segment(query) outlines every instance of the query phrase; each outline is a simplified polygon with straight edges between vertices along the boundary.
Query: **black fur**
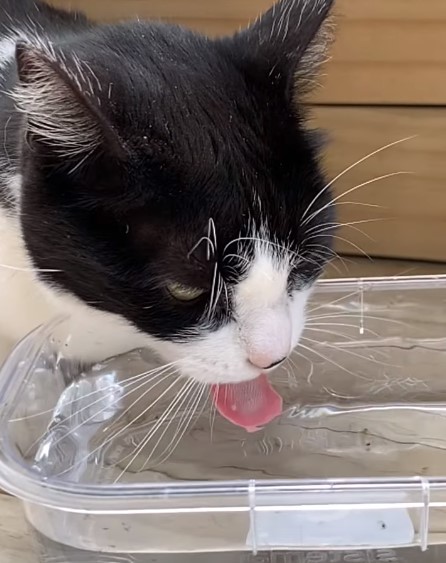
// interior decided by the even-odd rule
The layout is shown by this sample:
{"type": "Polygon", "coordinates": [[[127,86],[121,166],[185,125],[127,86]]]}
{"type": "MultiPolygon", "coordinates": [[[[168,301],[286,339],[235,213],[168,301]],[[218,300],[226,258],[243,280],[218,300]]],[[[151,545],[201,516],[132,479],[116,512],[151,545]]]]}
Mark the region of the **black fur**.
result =
{"type": "MultiPolygon", "coordinates": [[[[314,135],[306,129],[304,106],[298,105],[302,68],[331,7],[332,0],[315,0],[316,10],[299,0],[286,0],[250,29],[225,40],[212,40],[178,27],[145,22],[106,26],[95,25],[82,16],[65,13],[31,1],[0,0],[0,33],[29,26],[53,44],[54,54],[22,41],[15,61],[1,76],[1,89],[10,89],[20,81],[29,87],[43,78],[34,68],[45,68],[55,87],[63,89],[66,103],[99,128],[101,140],[94,150],[70,156],[33,130],[25,136],[28,118],[15,111],[11,97],[0,97],[0,130],[8,129],[7,154],[1,158],[5,171],[19,170],[23,176],[20,211],[25,243],[36,268],[59,271],[39,274],[51,285],[73,294],[97,308],[122,315],[146,333],[171,339],[195,328],[209,299],[208,293],[193,303],[177,303],[165,289],[169,280],[211,290],[215,262],[229,286],[243,274],[242,262],[224,259],[223,250],[233,238],[250,235],[250,226],[267,223],[273,240],[303,257],[290,278],[290,286],[308,284],[320,274],[326,260],[309,247],[308,228],[333,221],[331,206],[303,228],[300,219],[309,204],[325,185],[314,135]],[[200,238],[207,234],[210,218],[216,223],[217,253],[207,260],[205,243],[189,254],[200,238]],[[80,75],[76,60],[90,70],[80,75]],[[280,36],[278,14],[284,16],[280,36]]],[[[223,295],[214,320],[222,322],[232,312],[223,295]]],[[[328,231],[312,242],[331,247],[328,231]]],[[[328,191],[319,198],[317,207],[330,202],[328,191]]],[[[243,243],[249,255],[252,242],[243,243]]]]}

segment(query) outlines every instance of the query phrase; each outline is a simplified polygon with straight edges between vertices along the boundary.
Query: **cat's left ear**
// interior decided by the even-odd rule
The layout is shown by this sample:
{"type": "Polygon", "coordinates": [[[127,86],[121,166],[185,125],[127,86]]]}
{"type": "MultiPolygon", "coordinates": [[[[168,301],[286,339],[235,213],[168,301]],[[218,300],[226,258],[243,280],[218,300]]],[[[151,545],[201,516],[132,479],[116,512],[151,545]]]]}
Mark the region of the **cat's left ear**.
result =
{"type": "Polygon", "coordinates": [[[271,82],[284,85],[290,94],[305,92],[312,88],[320,66],[326,59],[332,36],[330,14],[335,0],[281,0],[246,29],[238,33],[234,38],[239,56],[245,61],[248,72],[258,75],[259,72],[271,82]]]}
{"type": "Polygon", "coordinates": [[[29,141],[45,148],[45,154],[50,155],[63,162],[67,159],[83,161],[89,156],[105,148],[118,154],[121,149],[120,142],[109,121],[102,110],[100,93],[102,89],[98,79],[89,66],[83,65],[81,61],[55,52],[50,45],[34,45],[19,43],[16,48],[16,57],[19,80],[18,86],[12,94],[18,107],[26,117],[26,128],[29,141]]]}

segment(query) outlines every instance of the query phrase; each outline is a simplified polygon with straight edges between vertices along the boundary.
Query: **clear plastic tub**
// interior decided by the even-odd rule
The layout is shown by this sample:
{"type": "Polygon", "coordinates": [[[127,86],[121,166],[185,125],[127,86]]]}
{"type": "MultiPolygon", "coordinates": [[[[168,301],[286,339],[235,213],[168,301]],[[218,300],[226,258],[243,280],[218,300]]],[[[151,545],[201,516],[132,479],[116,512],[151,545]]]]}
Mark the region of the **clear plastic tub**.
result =
{"type": "Polygon", "coordinates": [[[215,414],[206,395],[179,393],[182,381],[171,387],[173,377],[167,370],[157,372],[148,351],[138,350],[93,366],[77,366],[65,357],[73,344],[67,319],[35,331],[18,346],[2,369],[0,392],[0,486],[22,499],[25,512],[40,547],[41,561],[138,563],[182,561],[232,563],[236,561],[264,561],[306,563],[445,561],[446,553],[440,546],[425,556],[420,555],[429,545],[446,543],[446,276],[415,278],[321,281],[309,306],[309,325],[292,361],[273,377],[286,405],[283,416],[258,433],[248,434],[215,414]],[[403,549],[416,546],[416,557],[403,549]]]}

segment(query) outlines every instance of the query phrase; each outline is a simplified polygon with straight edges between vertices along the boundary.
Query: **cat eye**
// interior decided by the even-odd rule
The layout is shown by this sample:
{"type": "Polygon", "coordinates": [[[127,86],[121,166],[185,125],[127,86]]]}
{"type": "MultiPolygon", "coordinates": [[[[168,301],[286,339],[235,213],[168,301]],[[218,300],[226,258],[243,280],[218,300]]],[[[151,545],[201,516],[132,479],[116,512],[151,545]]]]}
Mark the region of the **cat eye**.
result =
{"type": "Polygon", "coordinates": [[[203,289],[191,287],[178,283],[173,282],[167,285],[167,289],[171,296],[179,301],[188,302],[193,301],[197,299],[205,293],[205,290],[203,289]]]}

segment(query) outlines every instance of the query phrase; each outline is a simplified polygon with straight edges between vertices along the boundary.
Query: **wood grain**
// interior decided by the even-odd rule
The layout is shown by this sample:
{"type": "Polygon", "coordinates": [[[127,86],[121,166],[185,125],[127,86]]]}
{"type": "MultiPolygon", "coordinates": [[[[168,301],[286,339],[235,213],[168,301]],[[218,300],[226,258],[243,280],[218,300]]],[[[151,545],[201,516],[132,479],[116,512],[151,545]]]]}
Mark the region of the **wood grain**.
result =
{"type": "Polygon", "coordinates": [[[425,0],[339,0],[338,5],[338,31],[331,64],[327,66],[324,88],[317,93],[316,101],[324,103],[404,104],[409,105],[446,104],[446,35],[444,31],[446,23],[446,3],[441,0],[429,0],[427,8],[425,0]]]}
{"type": "MultiPolygon", "coordinates": [[[[103,18],[112,19],[127,17],[132,14],[149,17],[180,17],[230,19],[244,18],[251,19],[261,12],[266,10],[273,4],[275,0],[227,0],[223,2],[208,2],[208,0],[63,0],[46,0],[50,3],[70,9],[81,9],[92,15],[97,14],[103,18]]],[[[338,13],[350,19],[355,20],[371,19],[375,20],[382,19],[397,21],[413,21],[446,19],[446,4],[441,0],[429,0],[428,11],[424,0],[367,0],[337,0],[336,9],[338,13]]]]}
{"type": "MultiPolygon", "coordinates": [[[[332,61],[328,66],[323,89],[314,97],[318,103],[409,104],[446,104],[446,3],[442,0],[429,0],[427,10],[425,0],[339,0],[337,4],[338,30],[332,61]]],[[[91,17],[106,21],[112,21],[134,17],[167,19],[213,35],[227,34],[244,25],[272,4],[272,0],[228,0],[224,2],[210,2],[206,0],[102,0],[52,0],[55,5],[85,10],[91,17]]]]}
{"type": "Polygon", "coordinates": [[[410,172],[410,174],[392,177],[367,185],[340,199],[339,210],[341,221],[345,223],[367,220],[378,221],[344,228],[339,234],[349,240],[350,244],[338,240],[338,250],[357,253],[357,245],[369,255],[440,261],[446,261],[446,168],[444,164],[446,152],[446,109],[368,108],[319,107],[315,111],[315,122],[329,131],[332,137],[332,143],[328,148],[326,164],[330,177],[335,176],[356,161],[385,145],[413,135],[417,137],[385,150],[354,168],[336,182],[336,193],[340,194],[355,186],[374,178],[397,172],[410,172]],[[346,201],[380,206],[375,208],[346,204],[346,201]],[[356,228],[364,231],[365,235],[358,232],[356,228]]]}
{"type": "Polygon", "coordinates": [[[247,21],[254,18],[261,12],[266,10],[273,4],[273,0],[226,0],[222,2],[203,0],[71,0],[49,0],[52,4],[66,8],[83,10],[92,17],[96,17],[108,21],[135,16],[151,18],[173,18],[210,19],[243,19],[247,21]]]}
{"type": "Polygon", "coordinates": [[[0,557],[1,563],[36,563],[37,557],[33,549],[33,546],[20,502],[16,499],[12,497],[0,494],[0,557]]]}

